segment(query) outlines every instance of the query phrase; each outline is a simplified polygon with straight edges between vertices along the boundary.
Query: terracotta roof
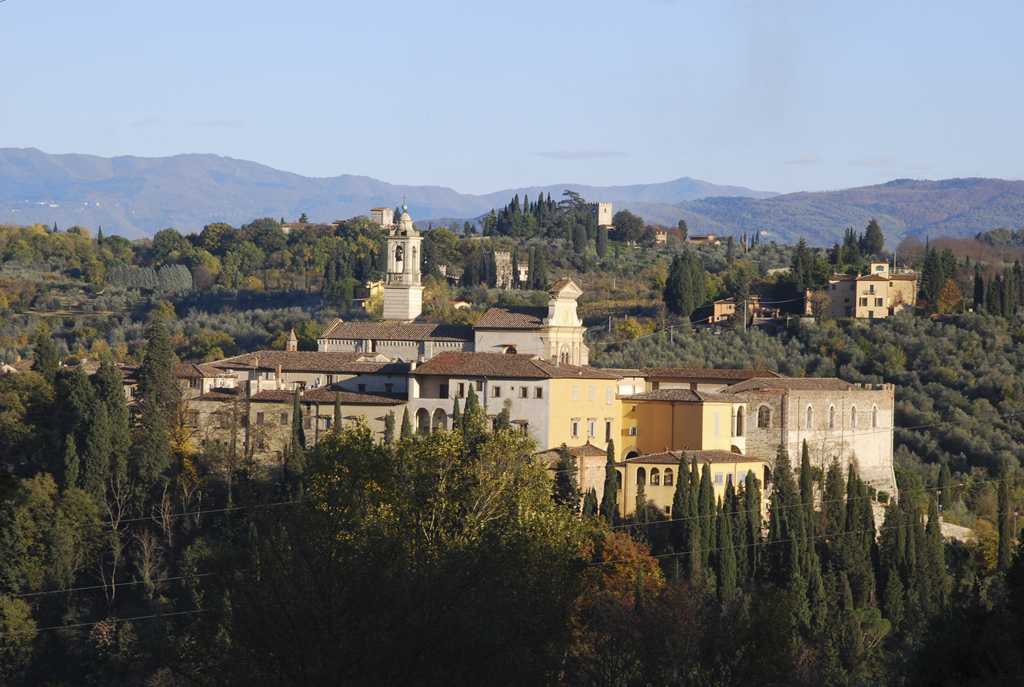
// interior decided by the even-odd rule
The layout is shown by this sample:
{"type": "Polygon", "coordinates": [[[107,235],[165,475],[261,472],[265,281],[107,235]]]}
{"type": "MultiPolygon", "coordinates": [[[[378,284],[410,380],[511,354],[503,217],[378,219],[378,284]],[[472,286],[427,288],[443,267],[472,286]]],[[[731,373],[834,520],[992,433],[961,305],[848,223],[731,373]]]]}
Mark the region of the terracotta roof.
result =
{"type": "Polygon", "coordinates": [[[643,455],[627,459],[623,462],[630,464],[656,464],[679,465],[681,454],[686,453],[687,463],[696,458],[698,464],[710,463],[765,462],[764,460],[753,456],[739,454],[723,450],[696,450],[692,451],[670,451],[643,455]]]}
{"type": "Polygon", "coordinates": [[[229,402],[237,400],[246,401],[244,393],[244,388],[240,387],[225,387],[212,389],[198,398],[202,401],[229,402]]]}
{"type": "Polygon", "coordinates": [[[275,370],[280,363],[283,371],[334,372],[343,366],[357,361],[364,354],[352,352],[292,351],[261,350],[213,362],[210,366],[222,370],[230,369],[249,370],[259,369],[266,370],[275,370]]]}
{"type": "Polygon", "coordinates": [[[719,393],[726,394],[736,394],[763,390],[798,391],[849,391],[862,389],[859,385],[854,384],[835,378],[782,378],[768,379],[753,379],[724,388],[719,393]]]}
{"type": "Polygon", "coordinates": [[[645,375],[642,369],[621,368],[601,367],[600,369],[606,372],[614,374],[620,377],[644,377],[645,375]]]}
{"type": "MultiPolygon", "coordinates": [[[[300,399],[302,403],[310,403],[333,404],[338,396],[343,405],[403,405],[407,400],[405,395],[362,394],[344,391],[336,391],[326,387],[303,391],[300,399]]],[[[294,392],[282,390],[264,390],[251,396],[250,400],[256,402],[294,402],[294,392]]]]}
{"type": "Polygon", "coordinates": [[[474,327],[478,329],[538,329],[544,326],[543,320],[547,317],[548,307],[516,306],[514,307],[493,307],[488,309],[474,327]]]}
{"type": "Polygon", "coordinates": [[[32,370],[35,362],[33,359],[25,359],[11,363],[9,365],[19,371],[23,371],[32,370]]]}
{"type": "Polygon", "coordinates": [[[345,322],[337,318],[317,339],[412,341],[472,342],[475,338],[472,325],[435,324],[412,322],[387,321],[381,322],[345,322]]]}
{"type": "Polygon", "coordinates": [[[623,401],[665,401],[698,403],[709,402],[715,402],[734,403],[735,399],[720,394],[703,392],[687,389],[660,389],[625,396],[621,397],[623,401]]]}
{"type": "Polygon", "coordinates": [[[899,280],[916,281],[919,279],[919,275],[917,273],[909,274],[895,274],[889,273],[889,280],[899,280]]]}
{"type": "Polygon", "coordinates": [[[177,363],[175,366],[175,374],[178,379],[197,379],[213,377],[223,374],[223,370],[218,368],[211,364],[177,363]]]}
{"type": "Polygon", "coordinates": [[[533,379],[556,378],[620,379],[620,375],[593,367],[551,363],[536,356],[494,353],[462,352],[443,352],[417,368],[410,374],[417,375],[433,375],[469,377],[526,378],[533,379]]]}
{"type": "Polygon", "coordinates": [[[563,278],[557,282],[549,289],[549,293],[553,294],[559,292],[573,282],[570,278],[563,278]]]}
{"type": "MultiPolygon", "coordinates": [[[[608,452],[604,449],[600,449],[589,442],[581,446],[568,446],[567,448],[572,455],[577,457],[584,456],[606,456],[608,452]]],[[[533,455],[544,458],[557,459],[561,447],[555,447],[544,451],[539,451],[533,455]]]]}
{"type": "Polygon", "coordinates": [[[646,377],[690,378],[695,379],[741,381],[756,378],[778,378],[783,376],[778,373],[766,370],[720,369],[688,368],[672,368],[655,367],[642,369],[646,377]]]}

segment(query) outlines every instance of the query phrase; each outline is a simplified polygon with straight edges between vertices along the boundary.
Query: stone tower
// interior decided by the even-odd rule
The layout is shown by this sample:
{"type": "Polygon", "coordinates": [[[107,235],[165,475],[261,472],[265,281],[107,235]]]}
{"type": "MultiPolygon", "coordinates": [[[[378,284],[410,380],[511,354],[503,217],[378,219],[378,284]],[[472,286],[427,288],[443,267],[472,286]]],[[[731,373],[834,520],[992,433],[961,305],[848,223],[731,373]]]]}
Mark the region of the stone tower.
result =
{"type": "Polygon", "coordinates": [[[402,213],[397,224],[391,230],[388,237],[388,261],[384,300],[383,316],[384,320],[410,321],[420,316],[422,311],[422,294],[423,290],[420,268],[422,238],[416,230],[406,208],[403,204],[402,213]]]}

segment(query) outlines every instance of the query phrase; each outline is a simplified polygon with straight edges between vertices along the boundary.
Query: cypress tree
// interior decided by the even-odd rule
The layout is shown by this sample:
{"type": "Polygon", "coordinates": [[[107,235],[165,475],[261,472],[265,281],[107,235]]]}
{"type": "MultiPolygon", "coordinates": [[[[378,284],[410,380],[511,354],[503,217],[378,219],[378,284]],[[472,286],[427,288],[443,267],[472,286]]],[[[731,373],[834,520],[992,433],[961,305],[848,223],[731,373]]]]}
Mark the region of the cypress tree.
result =
{"type": "Polygon", "coordinates": [[[592,517],[596,515],[599,507],[595,488],[591,486],[587,491],[584,497],[582,509],[582,515],[585,517],[592,517]]]}
{"type": "Polygon", "coordinates": [[[301,402],[301,389],[296,389],[293,395],[293,403],[291,423],[291,437],[285,461],[285,471],[286,481],[291,485],[299,484],[305,469],[305,463],[306,445],[303,424],[303,414],[301,402]]]}
{"type": "Polygon", "coordinates": [[[819,558],[813,545],[808,548],[808,588],[807,592],[809,611],[809,624],[811,631],[817,635],[823,634],[827,628],[828,616],[828,609],[827,596],[824,586],[819,558]]]}
{"type": "Polygon", "coordinates": [[[495,419],[495,431],[509,431],[511,428],[511,422],[510,411],[508,407],[503,407],[495,419]]]}
{"type": "Polygon", "coordinates": [[[84,458],[83,483],[84,490],[98,500],[101,500],[106,490],[106,484],[111,472],[110,460],[112,451],[110,427],[105,403],[97,403],[93,410],[85,444],[84,458]]]}
{"type": "Polygon", "coordinates": [[[700,516],[700,469],[695,455],[691,460],[691,467],[689,477],[689,504],[687,516],[687,544],[686,549],[687,553],[688,571],[691,579],[695,579],[702,567],[702,530],[706,528],[705,524],[700,516]]]}
{"type": "Polygon", "coordinates": [[[793,477],[788,454],[784,446],[780,445],[777,454],[773,479],[773,488],[769,508],[769,534],[768,541],[771,572],[780,588],[790,588],[800,572],[801,559],[800,548],[803,539],[802,524],[803,520],[798,492],[793,477]]]}
{"type": "Polygon", "coordinates": [[[50,384],[54,384],[59,367],[59,356],[53,342],[49,328],[44,322],[39,322],[33,340],[33,356],[34,362],[33,369],[44,377],[50,384]]]}
{"type": "Polygon", "coordinates": [[[596,245],[596,251],[599,258],[603,259],[607,253],[609,242],[607,226],[602,225],[597,228],[596,245]]]}
{"type": "Polygon", "coordinates": [[[761,550],[762,527],[763,523],[761,514],[762,506],[762,500],[761,483],[752,470],[748,470],[744,485],[742,507],[746,520],[745,534],[746,570],[747,578],[752,579],[758,576],[761,550]]]}
{"type": "Polygon", "coordinates": [[[800,477],[800,497],[803,504],[807,520],[808,530],[809,536],[813,527],[814,512],[813,505],[813,478],[809,455],[808,443],[805,438],[802,443],[800,477]]]}
{"type": "Polygon", "coordinates": [[[615,466],[615,455],[614,442],[610,441],[607,448],[604,488],[604,492],[601,500],[600,509],[601,514],[609,525],[613,525],[617,517],[617,486],[618,482],[617,473],[615,466]]]}
{"type": "Polygon", "coordinates": [[[486,418],[485,413],[480,404],[474,388],[474,384],[470,382],[466,402],[465,409],[462,415],[461,421],[464,437],[469,445],[474,445],[486,429],[486,418]]]}
{"type": "Polygon", "coordinates": [[[939,497],[939,504],[942,509],[948,510],[951,506],[951,473],[949,467],[948,462],[943,461],[940,468],[938,483],[938,488],[940,492],[939,497]]]}
{"type": "Polygon", "coordinates": [[[634,516],[637,522],[641,523],[645,523],[648,521],[647,516],[647,499],[645,489],[645,485],[641,483],[637,485],[637,490],[634,507],[634,516]]]}
{"type": "Polygon", "coordinates": [[[1001,316],[1003,312],[1002,295],[1001,275],[996,275],[990,280],[986,294],[986,309],[990,315],[1001,316]]]}
{"type": "Polygon", "coordinates": [[[974,274],[974,306],[975,312],[979,312],[984,302],[984,295],[985,291],[984,286],[984,280],[980,264],[976,264],[974,274]]]}
{"type": "Polygon", "coordinates": [[[1000,473],[1000,481],[998,489],[998,512],[997,516],[999,540],[998,547],[998,569],[1002,572],[1007,572],[1012,562],[1012,540],[1015,533],[1012,530],[1010,507],[1010,486],[1005,462],[1000,473]]]}
{"type": "Polygon", "coordinates": [[[407,407],[404,412],[401,428],[400,438],[403,440],[411,440],[413,437],[413,431],[408,410],[407,407]]]}
{"type": "Polygon", "coordinates": [[[462,431],[462,418],[458,396],[454,397],[452,416],[452,427],[453,431],[462,431]]]}
{"type": "Polygon", "coordinates": [[[846,515],[846,508],[844,498],[844,489],[842,472],[837,460],[833,461],[829,468],[825,482],[825,492],[822,506],[826,516],[826,537],[834,537],[845,531],[846,515]]]}
{"type": "Polygon", "coordinates": [[[681,452],[677,472],[677,478],[673,495],[672,510],[673,523],[672,528],[673,534],[672,538],[674,549],[678,552],[686,551],[687,533],[687,522],[689,494],[688,466],[685,452],[681,452]]]}
{"type": "Polygon", "coordinates": [[[147,406],[158,407],[166,414],[170,412],[177,400],[179,388],[174,371],[175,358],[169,332],[165,324],[161,319],[157,319],[150,327],[143,361],[139,371],[139,380],[138,389],[140,397],[144,400],[147,406]]]}
{"type": "Polygon", "coordinates": [[[104,239],[104,238],[102,230],[102,226],[99,226],[98,230],[97,239],[97,245],[101,247],[102,247],[104,239]]]}
{"type": "Polygon", "coordinates": [[[701,527],[701,558],[702,566],[708,566],[710,553],[715,543],[715,509],[714,492],[711,480],[710,465],[704,462],[701,472],[698,495],[699,512],[701,527]]]}
{"type": "Polygon", "coordinates": [[[166,478],[164,474],[171,464],[171,448],[165,414],[159,406],[153,406],[143,401],[145,408],[143,415],[142,430],[139,442],[134,454],[136,459],[133,463],[129,463],[129,471],[135,480],[137,505],[141,506],[146,497],[159,490],[166,478]]]}
{"type": "Polygon", "coordinates": [[[112,363],[105,361],[101,365],[93,380],[95,385],[97,398],[106,408],[110,439],[110,477],[116,481],[124,481],[127,477],[127,466],[131,443],[129,424],[129,412],[124,392],[122,374],[112,363]]]}
{"type": "Polygon", "coordinates": [[[385,417],[385,426],[383,439],[386,446],[393,446],[394,442],[396,418],[393,409],[385,417]]]}
{"type": "Polygon", "coordinates": [[[724,601],[731,598],[736,588],[737,580],[737,563],[731,523],[728,515],[723,514],[717,518],[716,528],[717,532],[716,560],[717,588],[719,599],[724,601]]]}
{"type": "Polygon", "coordinates": [[[577,459],[563,442],[559,450],[559,462],[552,488],[552,496],[555,503],[566,506],[575,514],[579,514],[579,491],[577,459]]]}
{"type": "Polygon", "coordinates": [[[927,570],[930,577],[929,583],[932,611],[940,611],[945,607],[947,595],[947,580],[944,551],[938,505],[936,499],[929,499],[928,522],[925,529],[925,547],[927,563],[927,570]]]}
{"type": "Polygon", "coordinates": [[[69,433],[65,438],[64,467],[64,481],[63,485],[65,490],[78,486],[78,481],[80,464],[75,445],[75,440],[73,435],[69,433]]]}
{"type": "Polygon", "coordinates": [[[903,523],[902,510],[895,501],[886,506],[879,549],[880,553],[881,582],[882,586],[881,594],[885,616],[897,628],[901,622],[904,614],[904,588],[901,578],[903,572],[905,539],[906,531],[903,523]]]}

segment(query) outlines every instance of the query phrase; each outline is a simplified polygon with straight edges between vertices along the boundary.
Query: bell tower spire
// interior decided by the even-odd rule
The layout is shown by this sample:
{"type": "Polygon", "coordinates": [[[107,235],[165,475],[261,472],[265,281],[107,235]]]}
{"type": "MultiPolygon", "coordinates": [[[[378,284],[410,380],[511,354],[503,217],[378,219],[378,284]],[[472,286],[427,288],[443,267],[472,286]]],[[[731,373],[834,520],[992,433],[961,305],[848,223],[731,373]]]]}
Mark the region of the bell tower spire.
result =
{"type": "Polygon", "coordinates": [[[409,321],[420,317],[422,310],[422,294],[423,290],[420,267],[422,238],[416,229],[407,211],[407,206],[403,203],[401,216],[388,237],[388,263],[385,289],[383,319],[409,321]]]}

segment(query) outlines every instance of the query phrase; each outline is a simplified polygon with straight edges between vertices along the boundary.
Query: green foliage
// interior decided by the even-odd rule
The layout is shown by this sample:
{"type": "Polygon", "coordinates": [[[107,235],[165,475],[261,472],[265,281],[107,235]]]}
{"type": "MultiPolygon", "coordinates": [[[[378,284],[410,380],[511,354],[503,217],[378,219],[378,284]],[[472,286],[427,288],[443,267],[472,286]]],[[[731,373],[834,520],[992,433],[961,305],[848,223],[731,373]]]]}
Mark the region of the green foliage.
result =
{"type": "Polygon", "coordinates": [[[615,467],[616,461],[614,442],[610,441],[607,448],[607,453],[604,480],[604,487],[600,507],[600,512],[605,522],[611,525],[617,521],[618,516],[617,492],[618,488],[618,474],[615,467]]]}
{"type": "Polygon", "coordinates": [[[412,440],[414,437],[413,430],[409,414],[407,407],[404,412],[401,427],[400,438],[404,441],[412,440]]]}
{"type": "Polygon", "coordinates": [[[33,341],[34,349],[34,370],[43,376],[49,384],[54,384],[59,367],[59,360],[57,351],[53,343],[49,327],[41,322],[37,327],[33,341]]]}

